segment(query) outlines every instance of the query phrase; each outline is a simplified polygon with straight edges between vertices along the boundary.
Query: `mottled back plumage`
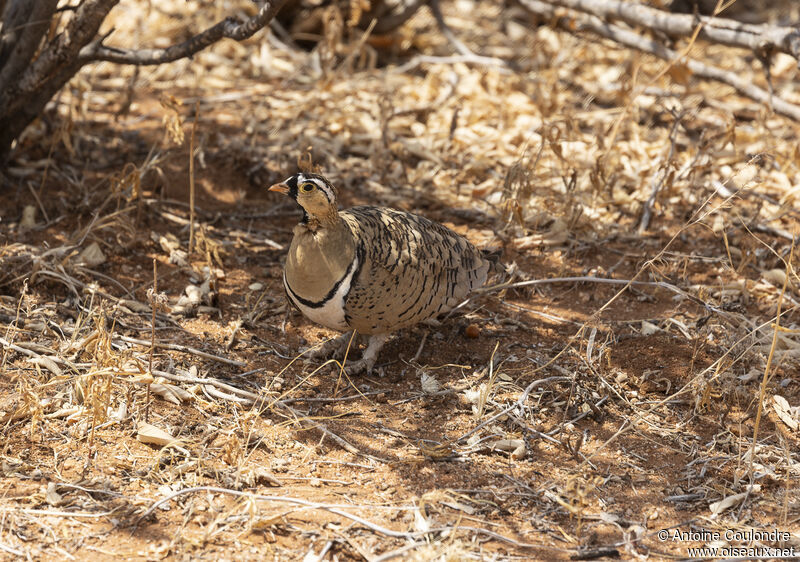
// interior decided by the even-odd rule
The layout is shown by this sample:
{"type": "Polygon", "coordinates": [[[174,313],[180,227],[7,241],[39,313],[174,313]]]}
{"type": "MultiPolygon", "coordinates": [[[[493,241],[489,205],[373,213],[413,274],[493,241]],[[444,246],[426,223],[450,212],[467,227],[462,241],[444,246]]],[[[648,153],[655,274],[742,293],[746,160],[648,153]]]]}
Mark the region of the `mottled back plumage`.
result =
{"type": "Polygon", "coordinates": [[[452,309],[463,301],[471,290],[485,284],[491,262],[476,248],[465,239],[451,230],[424,217],[395,209],[366,206],[352,208],[339,213],[355,237],[361,264],[356,274],[345,302],[345,312],[349,326],[361,333],[367,334],[391,332],[437,316],[452,309]]]}

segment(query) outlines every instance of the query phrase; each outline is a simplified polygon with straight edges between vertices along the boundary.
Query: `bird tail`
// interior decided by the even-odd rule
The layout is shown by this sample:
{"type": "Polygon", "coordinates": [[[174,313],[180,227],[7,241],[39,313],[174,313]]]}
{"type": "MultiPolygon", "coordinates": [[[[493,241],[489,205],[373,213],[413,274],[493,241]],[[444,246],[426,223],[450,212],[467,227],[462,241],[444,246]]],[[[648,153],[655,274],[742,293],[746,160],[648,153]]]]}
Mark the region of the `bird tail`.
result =
{"type": "Polygon", "coordinates": [[[503,253],[503,248],[498,249],[484,249],[480,250],[483,258],[487,260],[490,264],[489,271],[498,274],[505,273],[505,269],[500,261],[500,259],[503,253]]]}

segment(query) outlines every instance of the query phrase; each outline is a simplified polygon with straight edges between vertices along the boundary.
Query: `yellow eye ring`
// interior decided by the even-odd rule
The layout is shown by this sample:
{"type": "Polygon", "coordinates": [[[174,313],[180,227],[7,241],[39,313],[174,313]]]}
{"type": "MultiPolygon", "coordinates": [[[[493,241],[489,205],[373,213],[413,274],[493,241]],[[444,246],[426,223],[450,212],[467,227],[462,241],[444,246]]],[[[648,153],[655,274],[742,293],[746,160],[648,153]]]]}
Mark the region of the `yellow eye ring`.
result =
{"type": "Polygon", "coordinates": [[[300,185],[300,190],[303,192],[310,192],[316,187],[314,183],[308,182],[304,183],[300,185]]]}

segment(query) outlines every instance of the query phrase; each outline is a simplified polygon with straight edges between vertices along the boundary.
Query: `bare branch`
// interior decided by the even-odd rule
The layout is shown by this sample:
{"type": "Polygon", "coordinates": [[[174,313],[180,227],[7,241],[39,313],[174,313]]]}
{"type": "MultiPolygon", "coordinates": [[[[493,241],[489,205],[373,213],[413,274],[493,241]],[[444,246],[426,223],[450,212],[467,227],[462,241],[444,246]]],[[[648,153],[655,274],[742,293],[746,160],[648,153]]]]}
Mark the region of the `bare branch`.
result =
{"type": "MultiPolygon", "coordinates": [[[[120,0],[85,0],[79,6],[71,18],[65,30],[56,37],[24,72],[15,88],[20,93],[24,95],[38,89],[41,84],[49,79],[57,69],[65,65],[75,64],[78,69],[83,64],[75,62],[77,55],[81,48],[94,38],[106,16],[120,0]]],[[[0,100],[0,106],[4,105],[4,100],[0,100]]],[[[57,90],[64,84],[60,84],[53,92],[57,90]]]]}
{"type": "Polygon", "coordinates": [[[3,126],[0,130],[0,163],[4,160],[12,141],[42,110],[55,93],[79,70],[83,63],[77,61],[77,55],[81,48],[94,38],[109,11],[117,4],[119,0],[85,0],[78,7],[67,25],[65,30],[46,45],[35,60],[25,69],[17,82],[4,83],[0,84],[0,106],[2,110],[3,126]]]}
{"type": "MultiPolygon", "coordinates": [[[[679,62],[687,67],[691,73],[698,77],[717,81],[729,85],[742,95],[754,100],[771,106],[774,111],[796,121],[800,121],[800,107],[775,96],[771,96],[769,92],[755,85],[749,80],[740,76],[736,73],[705,64],[688,58],[681,59],[680,54],[655,40],[641,36],[631,31],[605,21],[593,15],[570,12],[570,18],[558,18],[554,20],[556,25],[570,32],[583,29],[587,30],[625,46],[651,54],[665,60],[679,62]]],[[[552,4],[538,0],[519,0],[520,4],[532,12],[550,18],[556,15],[552,4]]],[[[568,0],[553,0],[554,3],[568,0]]]]}
{"type": "Polygon", "coordinates": [[[162,49],[123,49],[102,45],[103,38],[97,40],[80,50],[79,59],[83,64],[94,61],[106,61],[122,64],[145,65],[155,65],[173,61],[191,56],[223,38],[228,38],[241,41],[250,37],[268,24],[287,0],[272,0],[264,3],[255,16],[243,22],[233,17],[229,17],[196,35],[178,44],[162,49]]]}
{"type": "Polygon", "coordinates": [[[0,61],[7,55],[8,65],[0,70],[0,164],[7,158],[12,142],[23,129],[39,115],[53,95],[86,64],[95,61],[107,61],[126,64],[158,64],[190,56],[224,37],[240,40],[247,39],[271,21],[286,0],[271,0],[263,3],[256,16],[242,22],[234,18],[228,18],[184,42],[165,49],[125,50],[102,45],[106,36],[97,38],[99,29],[108,14],[120,0],[83,0],[71,10],[72,14],[63,31],[40,47],[41,39],[50,25],[57,0],[44,0],[38,3],[12,0],[3,9],[3,26],[0,41],[0,61]],[[25,22],[37,21],[49,9],[42,32],[37,26],[26,32],[25,22]],[[23,53],[30,51],[29,59],[16,59],[17,49],[24,49],[23,53]],[[12,35],[18,27],[23,35],[12,35]],[[33,58],[37,49],[41,49],[38,55],[33,58]],[[5,52],[12,48],[10,55],[5,52]]]}
{"type": "Polygon", "coordinates": [[[29,65],[49,26],[51,18],[57,6],[58,0],[47,0],[40,2],[30,2],[26,0],[13,0],[4,6],[2,17],[2,33],[0,37],[0,89],[4,88],[9,81],[19,76],[23,69],[29,65]]]}
{"type": "Polygon", "coordinates": [[[429,0],[429,7],[433,15],[442,34],[461,55],[470,56],[474,56],[474,53],[462,42],[457,38],[451,29],[446,23],[438,0],[429,0]]]}
{"type": "Polygon", "coordinates": [[[780,51],[800,60],[800,29],[792,27],[746,24],[732,19],[686,14],[674,14],[638,3],[615,0],[545,0],[546,3],[580,11],[603,18],[616,18],[630,24],[660,31],[675,37],[690,37],[700,25],[699,36],[716,43],[750,49],[756,52],[780,51]]]}
{"type": "MultiPolygon", "coordinates": [[[[388,33],[394,30],[410,19],[425,2],[424,0],[403,0],[400,2],[391,4],[396,8],[368,15],[378,20],[373,31],[379,34],[388,33]]],[[[375,2],[371,6],[375,9],[375,2]]]]}
{"type": "Polygon", "coordinates": [[[460,55],[460,61],[468,63],[504,68],[508,65],[501,59],[479,55],[473,52],[461,41],[456,36],[445,20],[438,0],[429,0],[428,3],[430,9],[442,34],[460,55]]]}

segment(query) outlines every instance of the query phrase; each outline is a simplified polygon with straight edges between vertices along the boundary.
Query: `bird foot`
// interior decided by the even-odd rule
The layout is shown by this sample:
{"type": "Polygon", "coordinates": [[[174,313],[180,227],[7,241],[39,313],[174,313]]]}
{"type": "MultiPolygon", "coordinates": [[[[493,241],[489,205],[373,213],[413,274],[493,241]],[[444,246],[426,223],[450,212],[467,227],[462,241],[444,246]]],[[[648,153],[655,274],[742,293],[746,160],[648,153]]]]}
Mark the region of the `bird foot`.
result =
{"type": "Polygon", "coordinates": [[[370,362],[365,360],[363,358],[358,360],[346,362],[344,366],[346,372],[349,376],[353,376],[363,374],[370,375],[374,366],[375,361],[370,362]]]}
{"type": "MultiPolygon", "coordinates": [[[[370,375],[377,360],[378,353],[388,338],[388,334],[379,334],[370,336],[368,344],[360,359],[351,361],[352,360],[345,361],[344,368],[349,376],[365,373],[365,374],[370,375]]],[[[344,344],[341,350],[343,355],[348,343],[350,342],[350,333],[325,343],[322,347],[337,340],[344,339],[344,344]]],[[[327,355],[322,355],[325,359],[330,359],[330,351],[327,355]]],[[[317,354],[315,349],[314,355],[317,354]]]]}
{"type": "MultiPolygon", "coordinates": [[[[351,341],[352,332],[347,332],[324,342],[323,344],[309,348],[303,351],[305,360],[333,359],[342,359],[351,341]]],[[[355,338],[353,338],[353,346],[355,346],[355,338]]]]}
{"type": "Polygon", "coordinates": [[[370,336],[367,346],[362,355],[361,359],[344,365],[348,375],[353,375],[362,373],[371,374],[373,368],[377,360],[378,353],[388,339],[388,334],[378,334],[370,336]]]}

